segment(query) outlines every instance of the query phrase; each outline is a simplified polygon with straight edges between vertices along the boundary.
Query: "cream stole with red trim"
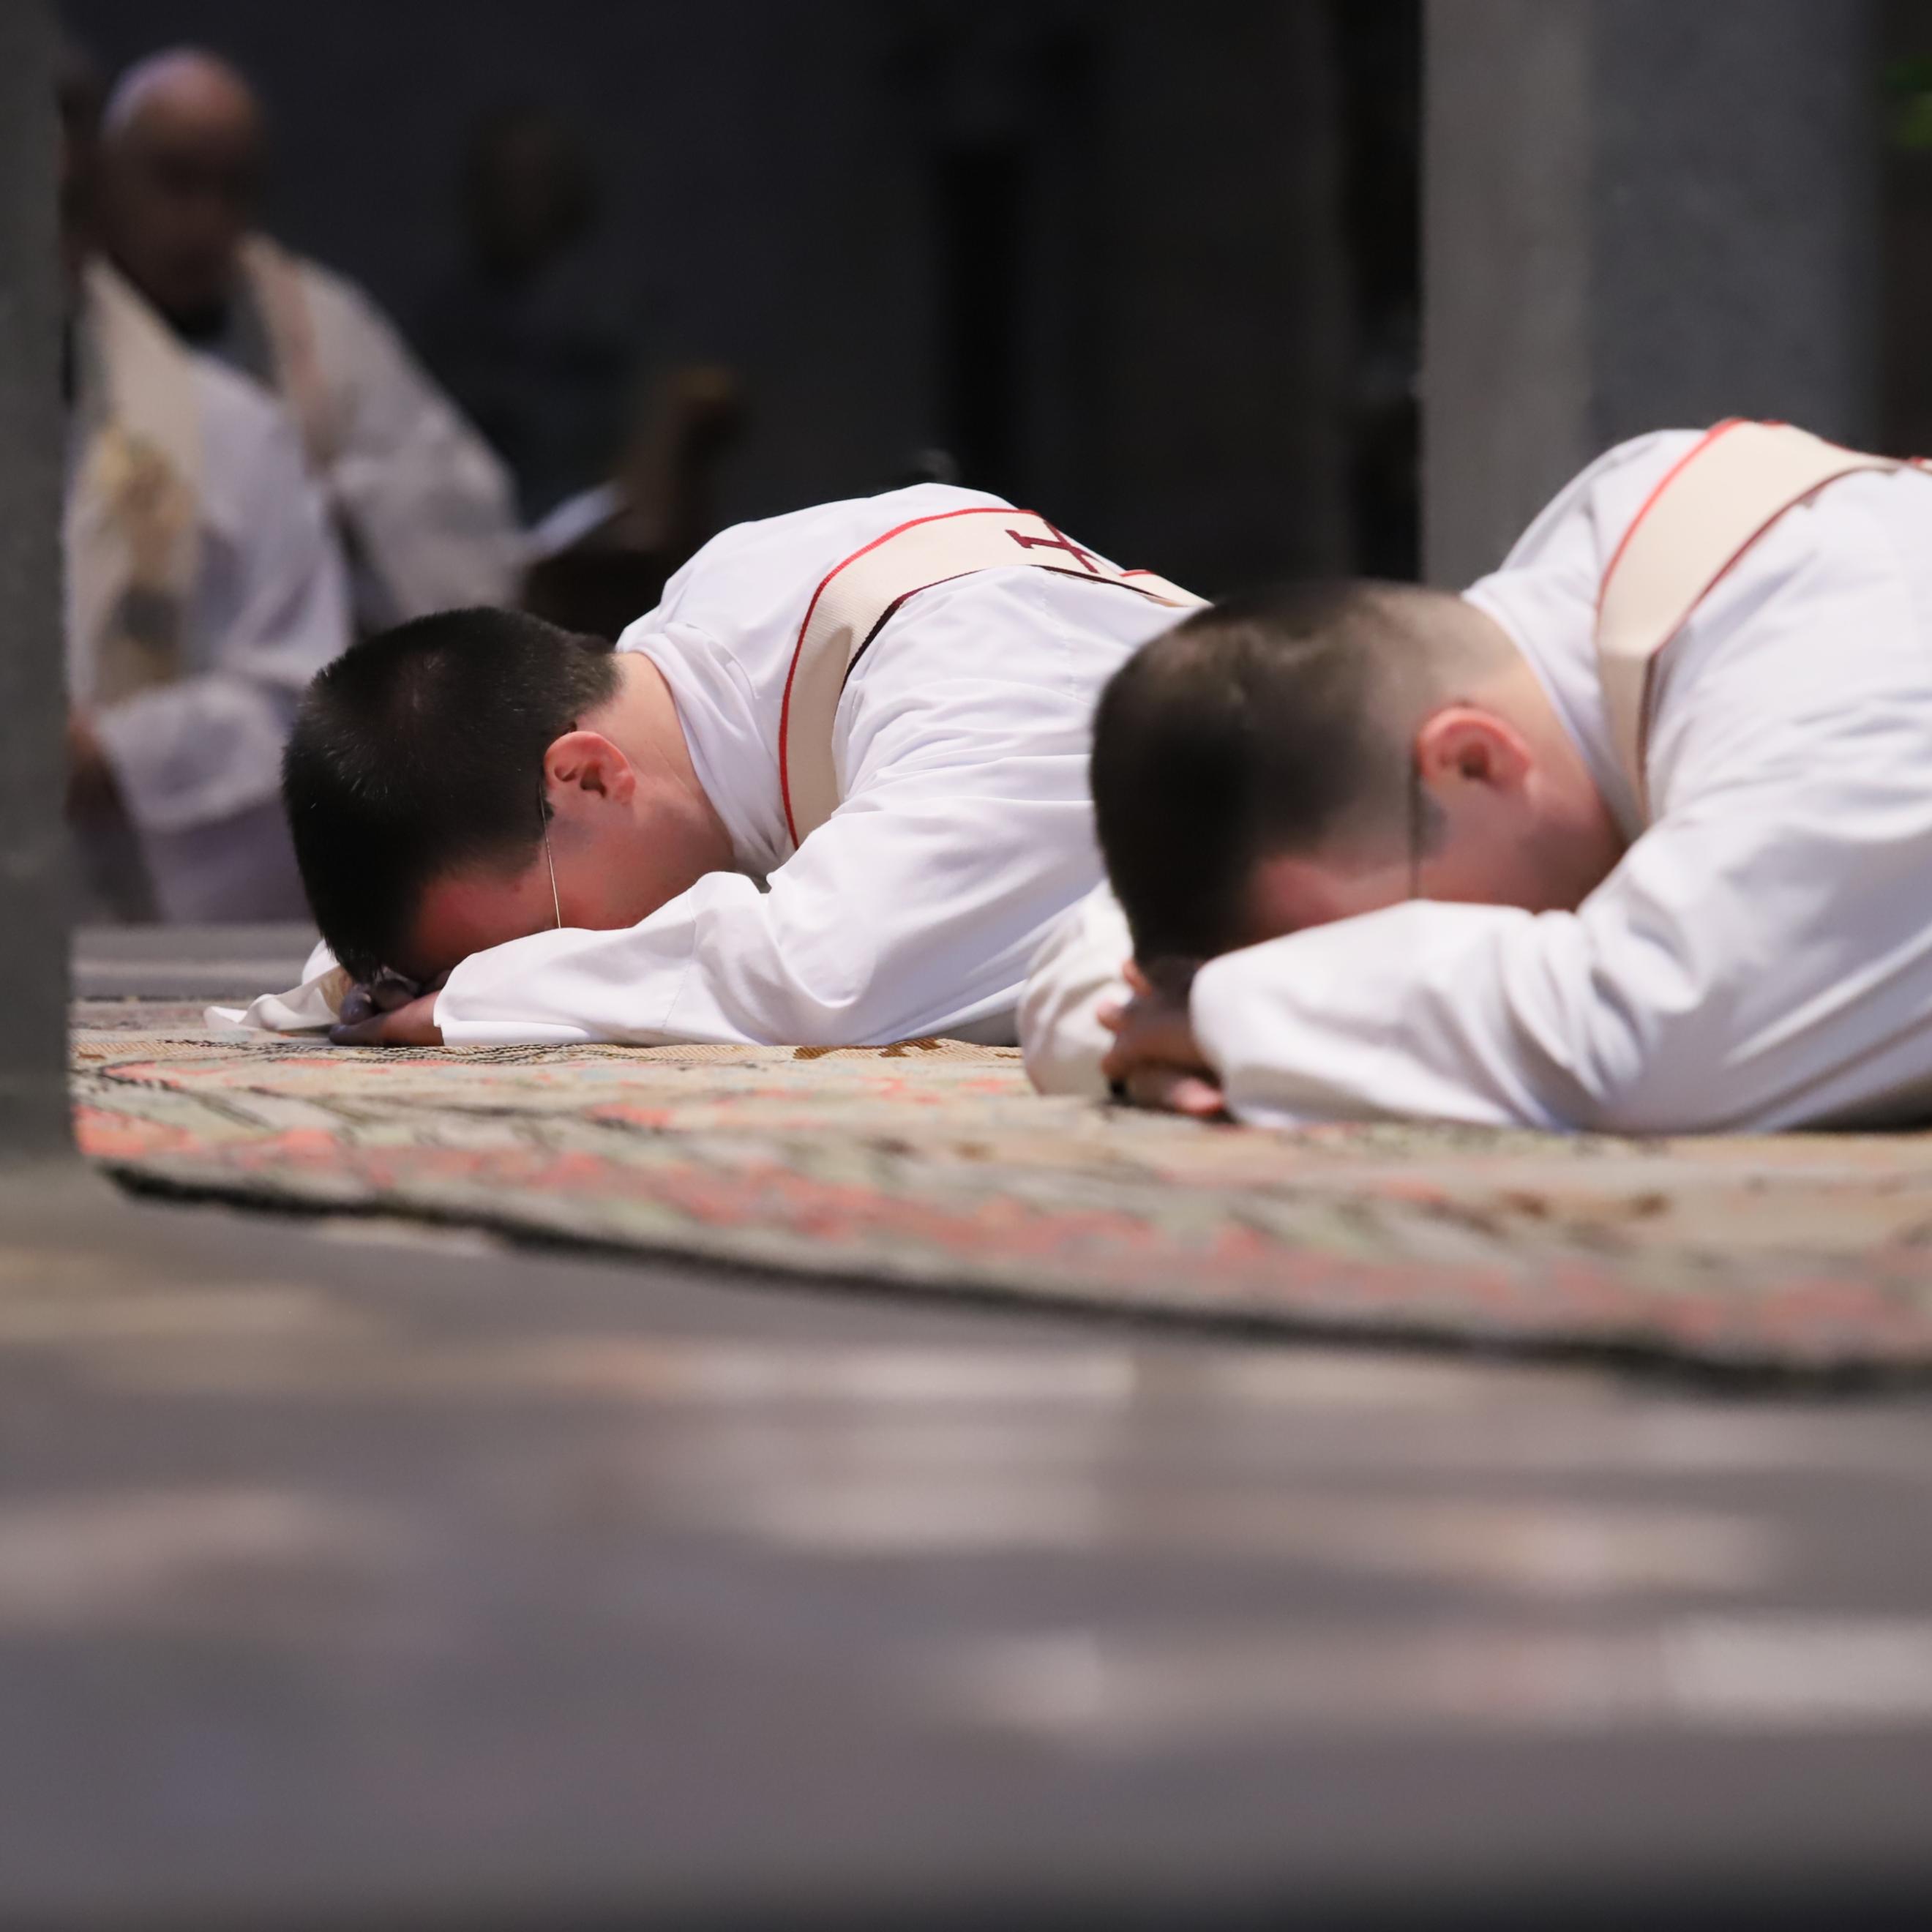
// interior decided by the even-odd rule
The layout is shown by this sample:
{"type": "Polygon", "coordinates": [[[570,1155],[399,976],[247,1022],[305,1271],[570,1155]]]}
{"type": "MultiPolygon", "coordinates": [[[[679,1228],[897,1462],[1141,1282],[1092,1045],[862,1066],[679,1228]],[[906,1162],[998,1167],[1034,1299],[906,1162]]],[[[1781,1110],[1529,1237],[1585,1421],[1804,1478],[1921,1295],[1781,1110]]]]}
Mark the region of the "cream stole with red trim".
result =
{"type": "Polygon", "coordinates": [[[298,429],[312,474],[326,478],[339,454],[336,413],[322,367],[301,261],[265,234],[254,233],[244,238],[240,250],[240,267],[252,290],[270,342],[277,390],[298,429]]]}
{"type": "Polygon", "coordinates": [[[1031,512],[989,506],[940,514],[901,525],[839,563],[819,583],[807,610],[788,677],[780,728],[780,775],[788,826],[796,844],[831,816],[840,802],[841,788],[833,741],[836,711],[852,668],[886,622],[910,597],[940,584],[986,569],[1022,566],[1132,593],[1180,610],[1206,602],[1150,572],[1121,571],[1070,541],[1051,524],[1031,512]]]}
{"type": "Polygon", "coordinates": [[[141,296],[104,260],[88,264],[74,338],[78,368],[75,466],[64,511],[69,668],[76,701],[104,706],[180,676],[183,622],[200,568],[200,401],[189,353],[141,296]]]}
{"type": "Polygon", "coordinates": [[[1644,504],[1610,560],[1600,595],[1594,638],[1614,752],[1645,821],[1651,816],[1646,770],[1649,724],[1660,658],[1703,599],[1779,518],[1834,481],[1851,474],[1925,466],[1848,450],[1787,424],[1734,419],[1717,424],[1666,475],[1644,504]]]}

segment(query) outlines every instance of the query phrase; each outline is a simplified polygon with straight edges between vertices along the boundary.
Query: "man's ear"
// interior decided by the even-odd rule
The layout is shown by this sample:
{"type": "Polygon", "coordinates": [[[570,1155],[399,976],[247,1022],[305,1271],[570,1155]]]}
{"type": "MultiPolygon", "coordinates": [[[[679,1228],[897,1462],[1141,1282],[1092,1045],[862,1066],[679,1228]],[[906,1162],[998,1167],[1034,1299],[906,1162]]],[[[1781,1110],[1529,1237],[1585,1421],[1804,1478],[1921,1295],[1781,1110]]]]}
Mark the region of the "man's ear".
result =
{"type": "Polygon", "coordinates": [[[547,788],[556,802],[562,803],[558,795],[574,793],[615,804],[627,804],[636,791],[638,774],[626,754],[616,743],[598,732],[574,729],[554,740],[547,750],[544,764],[547,788]]]}
{"type": "Polygon", "coordinates": [[[1528,744],[1510,724],[1492,712],[1468,704],[1446,705],[1424,720],[1414,741],[1418,770],[1425,784],[1440,790],[1460,782],[1484,784],[1504,790],[1519,789],[1527,782],[1534,760],[1528,744]]]}

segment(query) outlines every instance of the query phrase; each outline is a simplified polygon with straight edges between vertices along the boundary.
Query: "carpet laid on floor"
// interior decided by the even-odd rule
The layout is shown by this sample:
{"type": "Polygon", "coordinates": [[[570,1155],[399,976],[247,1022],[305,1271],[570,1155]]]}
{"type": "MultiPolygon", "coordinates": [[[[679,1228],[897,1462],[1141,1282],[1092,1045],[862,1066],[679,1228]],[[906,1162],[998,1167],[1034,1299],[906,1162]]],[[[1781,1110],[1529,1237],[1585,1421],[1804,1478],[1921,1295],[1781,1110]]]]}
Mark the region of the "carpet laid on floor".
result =
{"type": "Polygon", "coordinates": [[[256,1205],[382,1213],[478,1225],[510,1234],[740,1263],[762,1269],[1160,1312],[1316,1333],[1598,1348],[1721,1365],[1817,1370],[1932,1366],[1932,1137],[1822,1136],[1644,1143],[1457,1130],[1340,1127],[1290,1135],[1192,1124],[1033,1095],[1015,1052],[926,1041],[880,1049],[549,1048],[372,1052],[222,1038],[184,1010],[95,1006],[76,1016],[74,1080],[80,1137],[89,1154],[134,1186],[256,1205]]]}

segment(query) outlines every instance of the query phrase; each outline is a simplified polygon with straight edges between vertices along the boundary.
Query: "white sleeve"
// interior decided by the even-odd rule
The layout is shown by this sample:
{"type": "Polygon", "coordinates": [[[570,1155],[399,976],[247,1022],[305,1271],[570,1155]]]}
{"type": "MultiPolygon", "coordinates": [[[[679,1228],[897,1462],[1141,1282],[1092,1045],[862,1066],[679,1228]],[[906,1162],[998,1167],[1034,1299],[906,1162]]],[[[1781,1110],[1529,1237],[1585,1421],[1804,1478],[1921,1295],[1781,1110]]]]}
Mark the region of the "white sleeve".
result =
{"type": "Polygon", "coordinates": [[[1594,1125],[1598,1093],[1572,1072],[1588,1054],[1581,1030],[1552,1054],[1542,1049],[1540,1023],[1551,1019],[1547,956],[1575,936],[1576,920],[1498,907],[1410,904],[1298,933],[1210,961],[1196,976],[1190,1000],[1194,1031],[1207,1060],[1219,1072],[1230,1112],[1250,1124],[1276,1126],[1395,1118],[1547,1127],[1594,1125]]]}
{"type": "Polygon", "coordinates": [[[1105,1098],[1108,1086],[1100,1066],[1113,1039],[1096,1017],[1102,1004],[1124,1003],[1130,997],[1122,969],[1134,950],[1125,916],[1110,888],[1103,884],[1073,908],[1050,930],[1031,962],[1019,1010],[1019,1034],[1027,1071],[1034,1086],[1042,1093],[1105,1098]]]}
{"type": "Polygon", "coordinates": [[[536,935],[473,956],[457,968],[438,1000],[435,1018],[451,1043],[595,1040],[866,1045],[941,1032],[1010,1010],[1039,927],[1091,877],[1072,876],[1084,831],[1066,805],[1005,800],[980,817],[951,808],[944,791],[909,782],[884,796],[848,802],[772,877],[768,892],[737,874],[712,874],[633,928],[608,932],[572,929],[536,935]]]}
{"type": "Polygon", "coordinates": [[[961,759],[957,734],[947,754],[890,771],[856,790],[771,877],[767,892],[738,874],[712,874],[630,929],[542,933],[472,956],[454,970],[435,1009],[437,1023],[452,1044],[609,1040],[648,1043],[870,1044],[935,1034],[1011,1012],[1041,929],[1093,884],[1099,870],[1085,794],[1084,748],[1018,748],[961,759]]]}
{"type": "Polygon", "coordinates": [[[266,399],[238,398],[232,386],[206,411],[208,464],[224,466],[209,484],[226,507],[203,529],[200,572],[188,616],[188,657],[200,668],[176,682],[144,692],[100,712],[95,725],[133,819],[144,831],[181,832],[274,802],[279,795],[280,752],[301,690],[349,642],[346,597],[341,566],[318,495],[307,476],[294,433],[266,399]]]}
{"type": "Polygon", "coordinates": [[[1828,788],[1767,784],[1676,814],[1646,835],[1579,912],[1533,914],[1510,908],[1418,902],[1312,929],[1210,962],[1196,977],[1190,1001],[1196,1034],[1238,1118],[1266,1125],[1388,1118],[1638,1133],[1761,1130],[1868,1113],[1894,1090],[1932,1070],[1932,972],[1914,880],[1932,870],[1932,794],[1887,782],[1881,756],[1869,784],[1847,770],[1828,788]]]}

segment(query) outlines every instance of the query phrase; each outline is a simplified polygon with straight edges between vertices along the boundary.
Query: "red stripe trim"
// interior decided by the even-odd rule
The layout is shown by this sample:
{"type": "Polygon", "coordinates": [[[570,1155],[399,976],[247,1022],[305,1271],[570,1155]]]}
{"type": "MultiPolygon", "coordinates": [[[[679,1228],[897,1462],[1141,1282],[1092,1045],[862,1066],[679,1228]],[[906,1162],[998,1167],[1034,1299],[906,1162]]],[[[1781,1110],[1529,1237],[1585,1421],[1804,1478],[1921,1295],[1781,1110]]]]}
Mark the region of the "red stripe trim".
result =
{"type": "Polygon", "coordinates": [[[782,705],[778,753],[782,800],[788,832],[796,848],[800,842],[789,790],[788,747],[789,718],[794,686],[806,637],[820,598],[838,574],[874,549],[911,529],[924,524],[970,515],[1036,516],[1036,513],[1004,506],[976,506],[912,519],[886,532],[841,560],[820,580],[814,592],[800,627],[787,677],[782,705]]]}
{"type": "MultiPolygon", "coordinates": [[[[926,590],[963,580],[965,577],[981,573],[984,566],[933,580],[908,590],[886,608],[853,655],[842,683],[842,691],[880,633],[909,602],[926,590]]],[[[1111,577],[1066,567],[1035,563],[1028,567],[1041,573],[1060,575],[1067,580],[1079,584],[1126,589],[1147,600],[1159,603],[1165,602],[1157,594],[1123,581],[1120,577],[1111,577]]]]}
{"type": "MultiPolygon", "coordinates": [[[[1694,610],[1718,586],[1763,536],[1792,509],[1807,502],[1832,483],[1860,470],[1856,464],[1825,478],[1804,494],[1784,503],[1749,534],[1704,585],[1691,605],[1679,614],[1672,637],[1688,622],[1694,610]]],[[[1733,418],[1716,425],[1676,464],[1649,494],[1616,549],[1606,571],[1598,598],[1599,615],[1611,578],[1636,529],[1678,476],[1718,438],[1750,419],[1733,418]]],[[[1655,676],[1663,653],[1661,649],[1646,662],[1640,710],[1638,757],[1640,766],[1647,758],[1648,734],[1655,676]]],[[[1784,427],[1782,422],[1767,418],[1764,427],[1784,427]]]]}
{"type": "MultiPolygon", "coordinates": [[[[1672,639],[1688,623],[1694,611],[1718,586],[1764,536],[1790,511],[1809,502],[1832,483],[1849,475],[1864,473],[1862,466],[1853,466],[1822,478],[1810,490],[1786,502],[1750,533],[1738,545],[1720,568],[1706,583],[1694,602],[1680,615],[1672,639]]],[[[1652,689],[1658,667],[1664,654],[1661,650],[1646,663],[1640,722],[1640,758],[1647,757],[1647,740],[1652,689]]]]}
{"type": "Polygon", "coordinates": [[[1636,531],[1666,490],[1686,468],[1720,438],[1745,424],[1746,418],[1730,418],[1715,424],[1672,465],[1648,494],[1616,548],[1600,582],[1598,605],[1599,616],[1611,580],[1636,531]]]}

